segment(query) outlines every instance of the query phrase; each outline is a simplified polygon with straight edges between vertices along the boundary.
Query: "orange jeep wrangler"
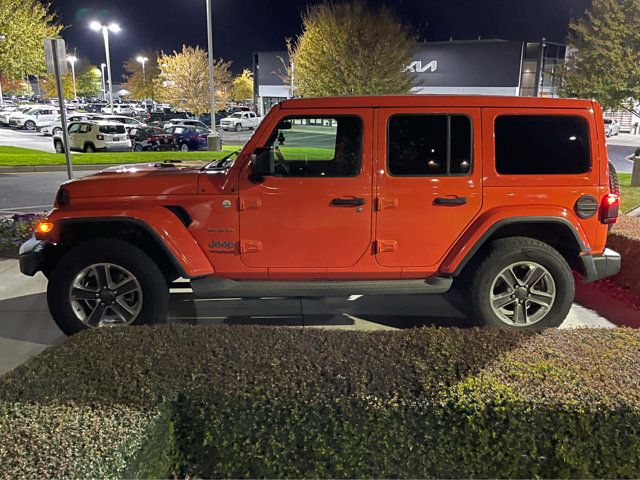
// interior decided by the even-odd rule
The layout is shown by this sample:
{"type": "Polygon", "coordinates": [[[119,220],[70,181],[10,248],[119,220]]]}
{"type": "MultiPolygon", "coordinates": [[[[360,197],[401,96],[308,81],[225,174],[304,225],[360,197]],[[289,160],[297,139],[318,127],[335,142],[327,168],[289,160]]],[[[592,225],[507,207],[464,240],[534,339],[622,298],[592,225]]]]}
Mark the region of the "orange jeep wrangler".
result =
{"type": "Polygon", "coordinates": [[[463,307],[478,324],[511,329],[534,329],[559,326],[567,316],[574,297],[574,269],[588,282],[616,274],[620,267],[620,255],[605,248],[608,229],[617,219],[619,203],[615,173],[608,164],[602,109],[593,101],[469,96],[376,96],[285,100],[271,110],[244,148],[206,166],[172,162],[114,167],[60,186],[54,208],[37,229],[36,236],[21,247],[21,271],[30,276],[42,270],[49,280],[47,296],[52,316],[67,335],[92,327],[162,322],[167,312],[169,285],[179,277],[189,279],[195,295],[209,297],[315,296],[446,293],[452,289],[464,293],[463,307]]]}

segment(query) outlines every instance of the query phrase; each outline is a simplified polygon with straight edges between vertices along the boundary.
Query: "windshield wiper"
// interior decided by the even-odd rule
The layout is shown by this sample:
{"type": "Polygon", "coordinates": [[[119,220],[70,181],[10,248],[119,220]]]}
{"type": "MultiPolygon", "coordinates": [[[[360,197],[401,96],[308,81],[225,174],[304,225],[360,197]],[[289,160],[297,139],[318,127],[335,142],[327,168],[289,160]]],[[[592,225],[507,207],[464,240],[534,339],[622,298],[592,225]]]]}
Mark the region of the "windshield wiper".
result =
{"type": "Polygon", "coordinates": [[[211,162],[204,167],[204,170],[224,170],[229,168],[231,162],[231,157],[236,156],[240,153],[240,149],[232,152],[220,159],[215,160],[211,162]]]}

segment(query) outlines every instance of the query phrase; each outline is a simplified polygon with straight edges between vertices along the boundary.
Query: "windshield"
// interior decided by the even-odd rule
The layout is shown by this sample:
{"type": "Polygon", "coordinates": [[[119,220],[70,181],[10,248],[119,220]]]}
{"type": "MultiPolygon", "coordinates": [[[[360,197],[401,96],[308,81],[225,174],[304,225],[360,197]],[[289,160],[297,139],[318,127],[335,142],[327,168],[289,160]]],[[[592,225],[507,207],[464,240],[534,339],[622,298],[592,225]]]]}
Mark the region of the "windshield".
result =
{"type": "Polygon", "coordinates": [[[102,125],[98,128],[101,133],[110,134],[124,134],[125,132],[125,127],[122,125],[102,125]]]}
{"type": "Polygon", "coordinates": [[[26,111],[27,116],[28,115],[36,115],[39,111],[39,109],[32,108],[26,111]]]}
{"type": "Polygon", "coordinates": [[[232,167],[237,157],[241,150],[239,149],[231,153],[220,159],[215,160],[211,162],[205,166],[205,170],[224,170],[228,169],[232,167]]]}

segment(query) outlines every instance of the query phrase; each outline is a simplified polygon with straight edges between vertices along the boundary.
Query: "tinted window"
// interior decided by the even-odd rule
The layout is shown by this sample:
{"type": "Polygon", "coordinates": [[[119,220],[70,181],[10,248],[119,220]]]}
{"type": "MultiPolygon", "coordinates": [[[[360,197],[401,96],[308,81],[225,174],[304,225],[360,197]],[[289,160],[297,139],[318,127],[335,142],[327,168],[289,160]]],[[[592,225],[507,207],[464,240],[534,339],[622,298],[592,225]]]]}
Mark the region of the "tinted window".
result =
{"type": "Polygon", "coordinates": [[[123,134],[125,133],[125,129],[124,125],[102,125],[98,128],[101,133],[110,134],[123,134]]]}
{"type": "Polygon", "coordinates": [[[591,168],[589,141],[589,128],[585,118],[574,116],[501,116],[496,119],[495,130],[496,170],[501,174],[575,174],[588,172],[591,168]]]}
{"type": "Polygon", "coordinates": [[[291,177],[344,177],[355,176],[360,172],[361,160],[362,122],[359,117],[351,116],[317,118],[312,119],[303,117],[286,118],[272,133],[267,146],[276,148],[276,175],[291,177]]]}
{"type": "Polygon", "coordinates": [[[388,145],[388,170],[391,175],[406,176],[432,176],[465,175],[471,171],[472,159],[472,130],[471,121],[468,117],[460,115],[395,115],[389,120],[388,145]]]}

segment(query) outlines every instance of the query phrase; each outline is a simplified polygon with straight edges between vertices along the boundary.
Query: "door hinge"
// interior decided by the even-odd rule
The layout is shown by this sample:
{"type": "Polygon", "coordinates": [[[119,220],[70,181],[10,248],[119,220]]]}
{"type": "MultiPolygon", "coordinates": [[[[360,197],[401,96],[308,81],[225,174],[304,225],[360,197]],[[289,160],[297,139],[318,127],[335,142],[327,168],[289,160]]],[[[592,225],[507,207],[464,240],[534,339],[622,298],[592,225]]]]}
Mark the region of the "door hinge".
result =
{"type": "Polygon", "coordinates": [[[241,253],[254,253],[261,252],[263,249],[261,241],[253,240],[246,240],[240,242],[240,249],[241,253]]]}
{"type": "Polygon", "coordinates": [[[397,251],[398,247],[397,241],[393,240],[376,240],[376,252],[379,253],[392,252],[397,251]]]}
{"type": "Polygon", "coordinates": [[[240,201],[240,210],[242,211],[252,209],[257,209],[261,207],[261,199],[241,198],[240,201]]]}
{"type": "Polygon", "coordinates": [[[397,208],[399,205],[399,199],[390,197],[388,198],[382,197],[378,197],[377,200],[377,210],[380,211],[386,209],[393,208],[397,208]]]}

